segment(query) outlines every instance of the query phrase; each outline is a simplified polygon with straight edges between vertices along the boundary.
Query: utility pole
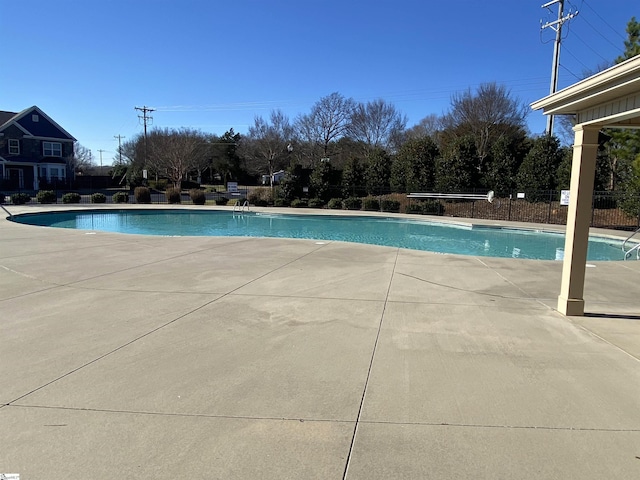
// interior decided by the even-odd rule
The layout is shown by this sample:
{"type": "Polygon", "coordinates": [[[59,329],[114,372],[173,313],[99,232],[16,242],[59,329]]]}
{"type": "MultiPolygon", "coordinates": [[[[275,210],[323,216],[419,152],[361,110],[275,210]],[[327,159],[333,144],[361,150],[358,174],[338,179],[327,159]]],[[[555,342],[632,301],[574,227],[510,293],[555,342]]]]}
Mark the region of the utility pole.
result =
{"type": "MultiPolygon", "coordinates": [[[[564,17],[564,0],[553,0],[541,6],[544,8],[548,8],[558,2],[558,16],[556,21],[548,22],[541,26],[541,29],[550,28],[555,31],[556,35],[554,45],[554,49],[550,90],[550,95],[557,91],[558,81],[558,72],[559,66],[560,48],[562,37],[562,27],[564,23],[578,15],[578,10],[574,13],[570,12],[564,17]]],[[[552,137],[553,133],[554,116],[550,114],[547,119],[547,135],[552,137]]]]}
{"type": "Polygon", "coordinates": [[[118,140],[119,144],[118,150],[119,156],[119,164],[122,165],[122,157],[121,144],[121,140],[126,137],[119,134],[118,135],[113,137],[118,140]]]}
{"type": "Polygon", "coordinates": [[[134,109],[142,112],[142,115],[138,115],[138,118],[143,120],[144,132],[144,162],[145,168],[147,163],[147,127],[148,123],[152,121],[152,117],[147,114],[155,111],[155,109],[145,106],[142,107],[134,107],[134,109]]]}
{"type": "Polygon", "coordinates": [[[106,150],[100,149],[98,149],[98,151],[100,154],[100,174],[102,174],[102,153],[106,150]]]}

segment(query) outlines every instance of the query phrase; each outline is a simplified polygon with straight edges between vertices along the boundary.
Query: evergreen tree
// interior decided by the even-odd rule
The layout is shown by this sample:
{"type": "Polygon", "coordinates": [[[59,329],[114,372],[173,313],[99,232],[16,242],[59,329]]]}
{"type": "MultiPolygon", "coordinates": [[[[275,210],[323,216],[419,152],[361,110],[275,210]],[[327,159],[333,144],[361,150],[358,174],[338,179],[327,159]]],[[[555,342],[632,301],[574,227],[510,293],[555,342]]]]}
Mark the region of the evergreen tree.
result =
{"type": "Polygon", "coordinates": [[[484,187],[495,192],[506,193],[511,192],[516,186],[516,179],[518,170],[526,153],[530,147],[523,132],[521,136],[517,137],[503,137],[497,140],[491,148],[489,165],[488,169],[481,182],[484,187]]]}
{"type": "Polygon", "coordinates": [[[428,137],[422,137],[407,141],[399,150],[392,164],[390,182],[392,190],[398,192],[405,192],[428,191],[433,190],[435,182],[435,170],[436,160],[439,154],[438,148],[434,141],[428,137]]]}
{"type": "Polygon", "coordinates": [[[467,191],[475,187],[475,174],[477,171],[473,165],[473,159],[476,158],[476,150],[474,140],[472,136],[457,137],[450,143],[445,151],[436,163],[436,172],[435,185],[437,191],[445,193],[451,193],[467,191]]]}
{"type": "Polygon", "coordinates": [[[364,167],[357,157],[351,157],[346,163],[342,173],[342,193],[344,197],[361,196],[366,193],[364,189],[365,183],[365,171],[364,167]]]}
{"type": "Polygon", "coordinates": [[[532,147],[525,157],[518,171],[517,178],[517,186],[520,191],[526,192],[528,200],[537,201],[542,199],[546,196],[539,196],[541,191],[553,190],[557,188],[556,175],[563,158],[564,152],[560,145],[559,141],[556,137],[544,135],[533,141],[532,147]]]}
{"type": "Polygon", "coordinates": [[[365,174],[367,193],[371,195],[377,195],[389,192],[391,168],[391,160],[385,151],[381,149],[376,149],[371,152],[366,169],[365,174]]]}
{"type": "MultiPolygon", "coordinates": [[[[640,131],[629,129],[606,129],[605,132],[611,139],[605,144],[605,148],[608,154],[609,166],[609,179],[607,187],[610,190],[626,190],[634,187],[630,182],[633,162],[640,153],[640,131]]],[[[629,37],[624,41],[625,49],[622,55],[616,58],[616,63],[620,63],[626,60],[634,57],[640,54],[640,24],[633,16],[628,24],[626,30],[629,37]]]]}
{"type": "Polygon", "coordinates": [[[317,164],[310,177],[310,183],[311,195],[327,202],[331,196],[331,192],[330,188],[333,175],[333,169],[331,164],[328,160],[317,164]]]}

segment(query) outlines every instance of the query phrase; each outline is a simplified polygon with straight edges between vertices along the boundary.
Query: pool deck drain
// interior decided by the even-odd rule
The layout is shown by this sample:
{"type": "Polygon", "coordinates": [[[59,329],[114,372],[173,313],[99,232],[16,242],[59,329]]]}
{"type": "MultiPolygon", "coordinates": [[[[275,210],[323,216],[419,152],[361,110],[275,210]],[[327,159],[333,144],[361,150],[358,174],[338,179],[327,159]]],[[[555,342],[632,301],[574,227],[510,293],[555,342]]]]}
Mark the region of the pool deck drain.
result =
{"type": "MultiPolygon", "coordinates": [[[[0,473],[20,473],[22,478],[154,478],[377,479],[400,478],[597,478],[636,479],[640,474],[640,262],[592,262],[586,273],[586,317],[564,317],[554,311],[560,280],[561,262],[449,255],[329,241],[210,237],[156,237],[33,227],[14,223],[0,220],[0,428],[4,435],[0,455],[0,473]]],[[[13,214],[56,207],[9,207],[13,214]]]]}

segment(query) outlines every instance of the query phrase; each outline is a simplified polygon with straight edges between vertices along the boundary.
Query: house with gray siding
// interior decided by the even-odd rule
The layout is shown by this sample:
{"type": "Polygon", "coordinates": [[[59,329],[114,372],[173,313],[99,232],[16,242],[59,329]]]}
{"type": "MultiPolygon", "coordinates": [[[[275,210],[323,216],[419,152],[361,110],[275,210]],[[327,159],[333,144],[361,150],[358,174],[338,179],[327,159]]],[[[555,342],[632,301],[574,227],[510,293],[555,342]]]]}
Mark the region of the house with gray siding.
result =
{"type": "Polygon", "coordinates": [[[68,185],[74,173],[66,168],[74,154],[74,142],[77,140],[35,105],[19,112],[0,111],[0,170],[1,188],[6,191],[17,190],[38,190],[42,188],[53,188],[68,185]]]}

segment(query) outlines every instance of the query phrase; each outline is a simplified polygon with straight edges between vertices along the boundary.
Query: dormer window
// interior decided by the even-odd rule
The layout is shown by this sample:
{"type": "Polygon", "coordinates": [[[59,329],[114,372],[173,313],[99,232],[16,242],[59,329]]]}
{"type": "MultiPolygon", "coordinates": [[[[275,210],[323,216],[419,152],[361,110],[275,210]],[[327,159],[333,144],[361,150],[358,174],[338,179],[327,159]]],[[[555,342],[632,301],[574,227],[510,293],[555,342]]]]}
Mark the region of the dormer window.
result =
{"type": "Polygon", "coordinates": [[[62,147],[61,143],[57,142],[51,142],[43,141],[43,155],[46,157],[62,157],[62,147]]]}
{"type": "Polygon", "coordinates": [[[9,139],[8,142],[8,148],[9,154],[16,155],[20,154],[20,144],[18,139],[9,139]]]}

